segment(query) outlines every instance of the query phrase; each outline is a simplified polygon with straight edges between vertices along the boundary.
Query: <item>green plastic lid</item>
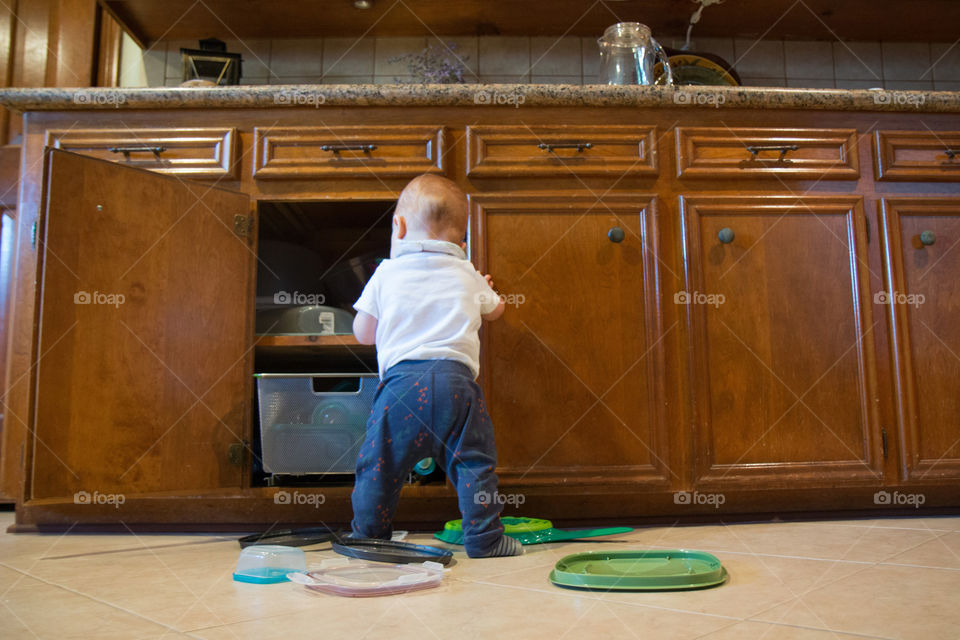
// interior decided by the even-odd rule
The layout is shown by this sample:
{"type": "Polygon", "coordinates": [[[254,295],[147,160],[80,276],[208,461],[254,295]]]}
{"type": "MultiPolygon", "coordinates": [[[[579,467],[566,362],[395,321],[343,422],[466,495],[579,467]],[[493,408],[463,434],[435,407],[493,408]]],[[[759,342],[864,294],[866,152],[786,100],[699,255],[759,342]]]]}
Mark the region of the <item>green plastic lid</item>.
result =
{"type": "MultiPolygon", "coordinates": [[[[528,534],[552,529],[552,522],[548,520],[535,518],[502,516],[500,519],[506,535],[517,538],[524,534],[528,534]]],[[[462,519],[447,521],[443,531],[433,534],[436,539],[452,544],[463,544],[462,519]]]]}
{"type": "Polygon", "coordinates": [[[558,561],[550,575],[550,581],[560,586],[586,589],[609,590],[674,590],[697,589],[719,585],[726,581],[728,574],[719,559],[708,553],[689,550],[622,550],[618,551],[592,551],[569,555],[558,561]]]}
{"type": "MultiPolygon", "coordinates": [[[[532,532],[552,528],[553,526],[551,521],[544,519],[525,517],[520,517],[502,516],[500,519],[506,534],[515,534],[532,532]]],[[[448,521],[444,527],[445,531],[462,531],[462,519],[448,521]]]]}

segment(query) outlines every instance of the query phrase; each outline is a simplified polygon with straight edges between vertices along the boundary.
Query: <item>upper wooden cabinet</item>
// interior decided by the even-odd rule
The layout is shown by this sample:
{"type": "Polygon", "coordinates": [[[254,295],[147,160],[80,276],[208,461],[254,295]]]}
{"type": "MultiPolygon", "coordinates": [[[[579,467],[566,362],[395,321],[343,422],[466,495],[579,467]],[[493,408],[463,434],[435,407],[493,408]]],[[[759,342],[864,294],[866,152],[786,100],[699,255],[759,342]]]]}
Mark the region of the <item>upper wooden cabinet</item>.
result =
{"type": "Polygon", "coordinates": [[[539,176],[567,177],[571,175],[592,176],[612,175],[619,176],[655,176],[659,172],[656,145],[656,128],[652,126],[592,125],[567,126],[517,125],[479,125],[467,127],[467,174],[471,177],[514,177],[539,176]]]}
{"type": "Polygon", "coordinates": [[[36,413],[32,425],[30,499],[58,498],[104,508],[97,495],[153,493],[176,490],[210,490],[241,487],[242,467],[230,463],[230,445],[241,446],[250,419],[251,326],[253,256],[247,236],[234,233],[234,216],[248,216],[249,196],[51,149],[46,155],[45,200],[40,248],[42,281],[37,348],[36,413]]]}
{"type": "Polygon", "coordinates": [[[859,197],[795,197],[770,195],[758,197],[683,197],[682,208],[686,290],[675,295],[674,303],[685,306],[692,352],[691,371],[696,409],[697,483],[723,487],[762,481],[769,486],[823,486],[841,480],[882,484],[883,472],[881,427],[876,411],[876,367],[870,339],[875,321],[867,271],[864,213],[859,197]]]}
{"type": "Polygon", "coordinates": [[[113,129],[51,129],[46,132],[46,145],[53,148],[121,163],[134,167],[195,179],[231,179],[236,177],[236,128],[162,128],[136,129],[125,127],[113,129]]]}
{"type": "Polygon", "coordinates": [[[960,431],[957,418],[960,414],[960,394],[957,387],[960,376],[960,280],[960,254],[955,247],[960,240],[960,198],[890,198],[882,201],[886,290],[877,294],[878,307],[886,311],[893,329],[897,409],[901,446],[900,457],[902,479],[916,482],[960,478],[960,431]]]}
{"type": "Polygon", "coordinates": [[[677,477],[668,464],[668,438],[661,414],[664,396],[656,248],[657,229],[653,195],[634,193],[611,194],[599,200],[582,194],[558,195],[503,193],[471,197],[472,214],[479,241],[472,246],[480,270],[494,274],[496,284],[509,308],[501,319],[485,327],[484,387],[496,432],[500,478],[510,485],[574,483],[578,485],[627,484],[666,487],[677,477]]]}
{"type": "Polygon", "coordinates": [[[831,179],[857,179],[860,175],[857,150],[857,132],[852,129],[814,129],[703,127],[677,127],[676,134],[677,172],[680,178],[728,178],[831,179]]]}
{"type": "Polygon", "coordinates": [[[254,131],[254,177],[258,179],[362,178],[411,178],[424,173],[445,173],[444,127],[413,125],[392,125],[388,126],[276,127],[256,127],[254,131]]]}
{"type": "Polygon", "coordinates": [[[960,131],[900,131],[878,130],[874,135],[876,160],[875,167],[877,181],[940,181],[953,182],[960,181],[960,131]]]}

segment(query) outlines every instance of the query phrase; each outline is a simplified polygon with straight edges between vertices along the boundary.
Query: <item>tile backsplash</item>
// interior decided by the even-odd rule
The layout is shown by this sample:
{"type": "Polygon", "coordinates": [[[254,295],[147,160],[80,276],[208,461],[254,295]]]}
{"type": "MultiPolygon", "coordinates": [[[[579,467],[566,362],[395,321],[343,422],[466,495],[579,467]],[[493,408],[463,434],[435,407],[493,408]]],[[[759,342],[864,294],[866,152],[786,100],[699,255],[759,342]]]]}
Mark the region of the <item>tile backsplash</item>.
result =
{"type": "MultiPolygon", "coordinates": [[[[543,83],[591,84],[594,80],[600,63],[595,37],[456,36],[447,38],[401,37],[333,38],[227,41],[227,50],[243,54],[243,84],[344,83],[387,83],[412,81],[405,62],[394,60],[398,56],[421,51],[427,44],[455,43],[465,67],[464,78],[466,82],[543,83]]],[[[740,38],[705,38],[693,41],[693,50],[717,54],[733,63],[745,85],[817,88],[867,88],[960,90],[960,43],[898,42],[841,42],[756,40],[740,38]]],[[[124,86],[177,86],[181,80],[180,47],[196,48],[196,41],[170,41],[141,52],[134,47],[125,46],[121,76],[124,86]]],[[[679,48],[683,38],[660,37],[662,44],[679,48]]]]}

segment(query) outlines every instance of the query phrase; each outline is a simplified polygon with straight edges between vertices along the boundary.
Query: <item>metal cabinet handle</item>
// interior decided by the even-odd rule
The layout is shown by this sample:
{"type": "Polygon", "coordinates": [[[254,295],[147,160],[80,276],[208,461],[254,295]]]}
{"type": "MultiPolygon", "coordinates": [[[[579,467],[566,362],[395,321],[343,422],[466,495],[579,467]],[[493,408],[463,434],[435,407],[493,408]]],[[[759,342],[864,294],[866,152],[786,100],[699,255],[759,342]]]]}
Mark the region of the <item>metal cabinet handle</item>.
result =
{"type": "Polygon", "coordinates": [[[582,152],[583,150],[592,148],[593,144],[589,142],[582,143],[539,143],[538,148],[552,153],[554,149],[567,148],[575,148],[578,152],[582,152]]]}
{"type": "Polygon", "coordinates": [[[790,145],[777,145],[755,146],[746,146],[746,148],[751,154],[753,159],[756,159],[760,151],[779,151],[779,156],[778,160],[784,160],[788,151],[795,151],[799,149],[799,146],[795,144],[790,145]]]}
{"type": "Polygon", "coordinates": [[[608,231],[608,237],[612,242],[617,243],[621,243],[625,237],[625,233],[622,228],[615,226],[608,231]]]}
{"type": "Polygon", "coordinates": [[[936,240],[935,234],[932,231],[926,230],[920,234],[919,238],[922,245],[926,246],[930,246],[934,244],[936,240]]]}
{"type": "Polygon", "coordinates": [[[162,152],[166,151],[165,147],[158,146],[154,147],[146,146],[128,146],[126,147],[111,147],[107,150],[113,153],[122,153],[125,159],[129,161],[131,153],[140,152],[151,152],[158,160],[162,152]]]}
{"type": "Polygon", "coordinates": [[[377,145],[373,144],[355,144],[331,145],[325,144],[320,147],[322,151],[328,151],[338,155],[340,151],[359,151],[368,152],[377,149],[377,145]]]}
{"type": "Polygon", "coordinates": [[[725,227],[720,230],[718,234],[718,238],[721,243],[728,244],[734,240],[735,236],[734,232],[729,227],[725,227]]]}

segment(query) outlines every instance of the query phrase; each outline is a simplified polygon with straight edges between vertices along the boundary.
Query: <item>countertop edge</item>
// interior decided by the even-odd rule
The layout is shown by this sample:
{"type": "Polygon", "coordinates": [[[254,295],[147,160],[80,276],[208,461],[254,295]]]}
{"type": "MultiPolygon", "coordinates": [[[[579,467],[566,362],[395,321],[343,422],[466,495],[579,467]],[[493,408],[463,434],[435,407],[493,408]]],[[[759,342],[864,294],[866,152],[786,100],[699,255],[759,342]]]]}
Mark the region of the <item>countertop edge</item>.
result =
{"type": "Polygon", "coordinates": [[[960,113],[960,92],[929,91],[809,89],[709,86],[662,87],[658,86],[559,85],[526,84],[393,85],[356,84],[352,85],[248,85],[208,88],[0,88],[0,105],[15,111],[170,109],[175,108],[202,109],[363,107],[386,106],[479,106],[491,108],[519,108],[525,106],[578,107],[702,108],[732,109],[739,108],[934,113],[960,113]]]}

